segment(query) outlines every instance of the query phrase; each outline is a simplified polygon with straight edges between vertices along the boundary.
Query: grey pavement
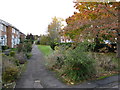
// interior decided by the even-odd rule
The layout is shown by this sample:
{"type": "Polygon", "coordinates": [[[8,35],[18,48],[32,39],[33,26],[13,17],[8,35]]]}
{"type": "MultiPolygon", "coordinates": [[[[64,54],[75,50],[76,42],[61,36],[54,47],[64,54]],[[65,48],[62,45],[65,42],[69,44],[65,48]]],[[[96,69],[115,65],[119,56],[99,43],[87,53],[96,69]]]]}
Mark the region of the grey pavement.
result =
{"type": "Polygon", "coordinates": [[[120,79],[119,80],[120,75],[118,76],[114,76],[110,77],[100,80],[92,81],[84,82],[78,85],[71,86],[67,85],[64,83],[63,83],[58,79],[56,77],[54,72],[48,70],[44,65],[45,64],[44,62],[44,58],[42,54],[38,49],[36,45],[34,45],[33,48],[32,52],[33,56],[31,58],[28,62],[26,70],[22,75],[20,79],[17,81],[16,88],[118,88],[120,84],[118,83],[120,79]]]}
{"type": "Polygon", "coordinates": [[[33,56],[31,58],[28,62],[26,70],[22,75],[20,79],[17,81],[16,88],[44,88],[42,87],[49,88],[55,88],[53,87],[57,88],[56,87],[60,88],[64,88],[66,86],[56,78],[55,79],[55,74],[52,72],[46,69],[48,68],[45,68],[44,63],[44,58],[42,54],[38,49],[36,45],[34,45],[32,51],[33,56]]]}

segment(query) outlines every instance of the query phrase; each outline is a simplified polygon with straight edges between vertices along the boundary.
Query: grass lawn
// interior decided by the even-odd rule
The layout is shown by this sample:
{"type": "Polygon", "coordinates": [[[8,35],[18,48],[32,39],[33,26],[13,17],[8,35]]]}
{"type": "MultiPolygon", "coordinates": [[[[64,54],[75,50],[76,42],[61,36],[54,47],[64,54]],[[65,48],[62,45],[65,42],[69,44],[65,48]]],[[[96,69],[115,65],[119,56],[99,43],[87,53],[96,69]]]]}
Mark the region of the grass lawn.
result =
{"type": "Polygon", "coordinates": [[[46,56],[50,55],[53,51],[50,46],[46,45],[38,45],[38,49],[46,56]]]}

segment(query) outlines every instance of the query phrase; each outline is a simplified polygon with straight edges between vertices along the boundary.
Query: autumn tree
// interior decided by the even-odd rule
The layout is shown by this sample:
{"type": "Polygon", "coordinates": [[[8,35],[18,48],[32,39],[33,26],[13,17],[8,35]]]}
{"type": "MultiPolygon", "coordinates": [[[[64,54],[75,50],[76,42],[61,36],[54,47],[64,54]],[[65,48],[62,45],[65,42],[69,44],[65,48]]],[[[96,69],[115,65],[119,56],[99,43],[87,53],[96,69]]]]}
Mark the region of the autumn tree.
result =
{"type": "Polygon", "coordinates": [[[118,26],[119,22],[118,20],[119,16],[118,14],[120,7],[120,6],[118,2],[86,2],[79,2],[80,0],[75,2],[75,8],[79,11],[77,12],[76,12],[70,17],[66,19],[67,25],[65,28],[66,35],[69,35],[74,41],[79,42],[86,40],[87,40],[92,42],[99,41],[99,43],[104,42],[104,40],[109,40],[111,42],[117,43],[117,56],[120,57],[120,49],[119,51],[120,45],[119,43],[120,41],[119,39],[120,35],[119,36],[120,31],[118,26]]]}
{"type": "Polygon", "coordinates": [[[59,43],[60,41],[60,35],[59,34],[63,25],[63,23],[62,25],[63,19],[61,18],[54,17],[53,19],[52,17],[52,21],[48,26],[48,35],[50,36],[52,44],[53,43],[59,43]]]}

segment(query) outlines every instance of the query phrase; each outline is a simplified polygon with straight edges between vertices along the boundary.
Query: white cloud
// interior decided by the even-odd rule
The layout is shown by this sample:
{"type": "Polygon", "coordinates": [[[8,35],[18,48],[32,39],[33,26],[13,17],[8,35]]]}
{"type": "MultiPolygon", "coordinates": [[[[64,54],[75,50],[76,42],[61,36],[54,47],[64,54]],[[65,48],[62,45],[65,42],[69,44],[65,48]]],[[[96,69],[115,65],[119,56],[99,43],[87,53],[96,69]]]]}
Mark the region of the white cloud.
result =
{"type": "Polygon", "coordinates": [[[52,17],[56,16],[59,17],[64,18],[64,19],[72,15],[75,10],[73,6],[74,6],[73,0],[0,0],[1,5],[0,6],[0,19],[4,20],[10,23],[15,26],[19,29],[24,33],[26,34],[29,33],[38,34],[36,35],[44,34],[46,32],[47,28],[47,26],[50,22],[52,17]]]}

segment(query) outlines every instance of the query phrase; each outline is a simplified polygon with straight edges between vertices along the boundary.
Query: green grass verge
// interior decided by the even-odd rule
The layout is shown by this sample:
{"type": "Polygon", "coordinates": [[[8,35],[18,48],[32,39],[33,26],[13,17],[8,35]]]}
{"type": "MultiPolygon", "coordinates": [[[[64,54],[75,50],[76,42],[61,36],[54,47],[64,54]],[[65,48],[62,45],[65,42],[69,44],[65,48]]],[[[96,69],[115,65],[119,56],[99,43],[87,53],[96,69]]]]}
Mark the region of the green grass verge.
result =
{"type": "Polygon", "coordinates": [[[38,49],[45,55],[43,56],[46,56],[50,55],[53,51],[50,46],[46,45],[38,45],[38,49]]]}

